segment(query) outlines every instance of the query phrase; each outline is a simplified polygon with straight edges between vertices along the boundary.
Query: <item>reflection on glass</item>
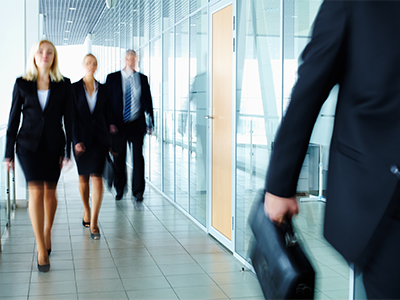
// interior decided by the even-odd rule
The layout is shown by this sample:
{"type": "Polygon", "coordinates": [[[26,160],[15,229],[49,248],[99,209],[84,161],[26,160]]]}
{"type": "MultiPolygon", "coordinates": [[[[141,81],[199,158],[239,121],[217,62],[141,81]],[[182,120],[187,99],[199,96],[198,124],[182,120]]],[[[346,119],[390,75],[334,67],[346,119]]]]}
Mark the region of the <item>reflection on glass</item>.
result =
{"type": "Polygon", "coordinates": [[[174,25],[174,0],[163,0],[163,19],[162,17],[163,23],[163,30],[169,29],[170,27],[174,25]]]}
{"type": "Polygon", "coordinates": [[[238,1],[238,45],[244,45],[238,47],[237,54],[237,135],[237,166],[236,173],[237,177],[236,198],[236,251],[247,260],[249,256],[248,249],[252,233],[246,221],[256,192],[264,187],[265,177],[274,137],[280,118],[281,66],[280,45],[280,0],[268,1],[256,0],[258,1],[238,1]]]}
{"type": "Polygon", "coordinates": [[[163,120],[163,174],[162,178],[163,182],[163,192],[172,199],[175,200],[174,184],[175,186],[174,173],[174,167],[175,161],[173,148],[174,140],[174,79],[174,29],[172,28],[164,33],[163,46],[163,109],[164,113],[163,120]]]}
{"type": "Polygon", "coordinates": [[[162,94],[161,88],[162,78],[161,66],[162,64],[162,50],[161,37],[150,43],[150,57],[151,61],[150,68],[150,86],[153,103],[154,117],[154,126],[152,135],[150,135],[144,140],[149,149],[145,153],[149,153],[150,159],[146,160],[146,174],[149,174],[150,180],[157,188],[161,189],[161,171],[162,163],[161,159],[162,147],[161,141],[162,137],[161,126],[161,117],[160,110],[161,112],[162,94]]]}
{"type": "MultiPolygon", "coordinates": [[[[6,203],[7,205],[6,193],[2,192],[0,195],[0,239],[6,227],[7,219],[7,208],[6,203]]],[[[0,167],[1,172],[0,173],[0,187],[1,191],[6,191],[7,180],[6,177],[6,172],[5,165],[2,163],[0,167]]],[[[4,130],[0,130],[0,153],[5,153],[5,132],[4,130]]]]}
{"type": "Polygon", "coordinates": [[[188,158],[188,138],[187,121],[188,115],[189,81],[189,23],[187,19],[176,26],[176,37],[175,42],[176,46],[175,61],[175,120],[176,124],[175,141],[175,159],[176,163],[175,168],[175,181],[176,191],[175,200],[183,209],[187,211],[189,210],[188,205],[189,200],[188,196],[189,182],[188,176],[189,171],[188,158]]]}
{"type": "Polygon", "coordinates": [[[189,104],[190,112],[188,120],[188,133],[190,138],[189,142],[190,158],[190,214],[198,220],[201,224],[206,225],[206,201],[207,197],[206,174],[207,128],[207,121],[205,117],[207,114],[207,53],[208,49],[207,20],[207,10],[205,9],[190,18],[190,74],[191,84],[189,104]]]}

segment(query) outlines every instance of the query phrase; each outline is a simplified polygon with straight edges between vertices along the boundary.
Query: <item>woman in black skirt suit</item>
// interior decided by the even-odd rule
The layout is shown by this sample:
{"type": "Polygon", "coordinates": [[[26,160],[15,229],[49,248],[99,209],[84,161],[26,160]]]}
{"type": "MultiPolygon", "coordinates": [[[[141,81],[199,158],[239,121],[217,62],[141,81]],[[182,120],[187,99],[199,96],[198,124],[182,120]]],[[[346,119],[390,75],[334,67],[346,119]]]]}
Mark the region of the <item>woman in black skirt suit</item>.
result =
{"type": "Polygon", "coordinates": [[[75,109],[73,127],[73,140],[76,160],[79,176],[79,188],[84,208],[84,213],[82,222],[83,226],[90,228],[90,235],[92,239],[99,239],[100,235],[98,224],[98,217],[101,206],[103,194],[103,184],[102,173],[105,165],[106,157],[110,147],[107,101],[105,87],[95,80],[94,75],[97,69],[97,59],[93,54],[88,54],[84,57],[83,64],[86,74],[82,79],[72,85],[75,109]],[[92,183],[92,210],[89,204],[89,176],[92,183]]]}
{"type": "Polygon", "coordinates": [[[50,269],[49,255],[51,251],[51,231],[57,206],[56,189],[64,157],[69,160],[71,150],[72,112],[72,97],[70,80],[62,76],[58,68],[58,60],[56,48],[49,40],[42,40],[33,47],[28,61],[25,75],[17,79],[14,86],[12,102],[7,131],[6,152],[5,156],[8,170],[14,168],[14,147],[16,143],[16,152],[28,184],[29,196],[29,213],[37,245],[37,258],[39,271],[46,272],[50,269]],[[20,123],[21,113],[23,117],[21,128],[20,123]]]}

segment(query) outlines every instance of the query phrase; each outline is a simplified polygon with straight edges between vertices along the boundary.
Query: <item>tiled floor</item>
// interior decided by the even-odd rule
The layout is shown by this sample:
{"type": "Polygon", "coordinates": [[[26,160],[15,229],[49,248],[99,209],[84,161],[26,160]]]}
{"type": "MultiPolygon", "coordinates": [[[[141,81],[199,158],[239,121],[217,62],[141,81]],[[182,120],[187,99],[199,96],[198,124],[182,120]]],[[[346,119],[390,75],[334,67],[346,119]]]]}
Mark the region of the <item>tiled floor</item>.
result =
{"type": "Polygon", "coordinates": [[[37,268],[35,242],[27,209],[19,208],[14,213],[11,227],[2,237],[2,251],[0,255],[0,299],[130,299],[264,299],[256,278],[249,270],[242,271],[242,264],[213,239],[149,186],[145,194],[145,211],[135,211],[129,195],[116,203],[113,196],[106,188],[100,216],[101,240],[95,241],[90,239],[89,231],[81,225],[83,209],[78,191],[76,170],[72,169],[61,176],[58,188],[59,203],[52,235],[51,271],[47,273],[38,273],[37,268]]]}

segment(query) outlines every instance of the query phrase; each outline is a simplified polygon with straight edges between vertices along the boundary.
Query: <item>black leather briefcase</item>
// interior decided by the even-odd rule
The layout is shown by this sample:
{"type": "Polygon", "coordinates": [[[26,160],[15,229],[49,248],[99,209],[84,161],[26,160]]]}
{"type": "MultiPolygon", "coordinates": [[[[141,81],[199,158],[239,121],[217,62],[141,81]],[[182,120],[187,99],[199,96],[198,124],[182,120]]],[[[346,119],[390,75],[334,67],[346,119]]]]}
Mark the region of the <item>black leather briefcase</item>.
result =
{"type": "Polygon", "coordinates": [[[296,239],[290,219],[286,223],[279,226],[272,222],[264,213],[264,195],[259,195],[254,203],[249,218],[249,222],[255,238],[253,241],[250,254],[253,266],[266,299],[314,299],[314,293],[315,273],[313,268],[296,239]]]}
{"type": "Polygon", "coordinates": [[[115,176],[115,167],[114,162],[110,154],[108,153],[107,152],[106,159],[106,160],[103,172],[103,178],[105,179],[107,188],[108,188],[110,191],[112,187],[114,182],[115,176]]]}

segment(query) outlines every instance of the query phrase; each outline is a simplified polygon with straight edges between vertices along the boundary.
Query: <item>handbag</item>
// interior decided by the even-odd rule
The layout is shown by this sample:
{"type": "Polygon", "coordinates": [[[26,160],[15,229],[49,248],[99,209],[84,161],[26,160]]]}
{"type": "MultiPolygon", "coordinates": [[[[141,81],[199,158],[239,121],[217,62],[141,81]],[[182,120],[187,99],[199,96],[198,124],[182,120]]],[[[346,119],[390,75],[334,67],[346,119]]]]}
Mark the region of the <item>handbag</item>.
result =
{"type": "Polygon", "coordinates": [[[112,158],[110,154],[111,153],[107,153],[106,158],[106,160],[103,172],[103,178],[105,179],[108,189],[111,189],[113,185],[115,177],[115,166],[112,158]]]}
{"type": "Polygon", "coordinates": [[[265,299],[314,299],[315,273],[313,268],[296,238],[291,220],[287,220],[280,225],[275,224],[265,215],[264,208],[264,194],[262,193],[261,197],[257,197],[253,205],[248,219],[254,235],[254,237],[250,252],[250,257],[255,271],[262,289],[265,299]]]}

